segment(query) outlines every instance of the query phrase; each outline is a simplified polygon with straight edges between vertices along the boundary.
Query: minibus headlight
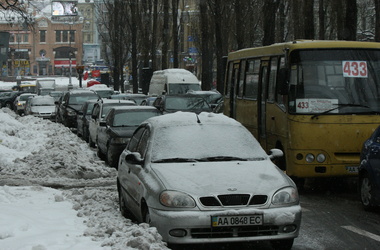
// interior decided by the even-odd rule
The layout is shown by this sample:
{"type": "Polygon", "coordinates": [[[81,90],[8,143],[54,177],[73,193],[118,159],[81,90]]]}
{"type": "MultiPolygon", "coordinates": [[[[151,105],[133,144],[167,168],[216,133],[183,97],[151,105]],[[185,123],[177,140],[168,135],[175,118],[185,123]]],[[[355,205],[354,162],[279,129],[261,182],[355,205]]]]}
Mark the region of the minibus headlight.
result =
{"type": "Polygon", "coordinates": [[[313,154],[307,154],[305,158],[306,162],[310,163],[314,161],[315,157],[313,154]]]}
{"type": "Polygon", "coordinates": [[[322,163],[326,160],[326,156],[323,154],[318,154],[316,158],[317,162],[322,163]]]}

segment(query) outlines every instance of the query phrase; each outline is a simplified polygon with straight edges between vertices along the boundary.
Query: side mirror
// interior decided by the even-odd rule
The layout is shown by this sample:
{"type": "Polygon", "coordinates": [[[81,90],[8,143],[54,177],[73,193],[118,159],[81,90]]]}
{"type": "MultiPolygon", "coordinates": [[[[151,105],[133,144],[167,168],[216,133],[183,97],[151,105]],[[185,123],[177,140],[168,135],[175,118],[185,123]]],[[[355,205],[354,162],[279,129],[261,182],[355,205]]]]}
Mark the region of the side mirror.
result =
{"type": "Polygon", "coordinates": [[[127,163],[137,165],[142,165],[143,163],[143,159],[141,157],[140,153],[136,152],[132,152],[134,153],[131,153],[127,155],[126,154],[125,160],[127,163]]]}
{"type": "Polygon", "coordinates": [[[100,121],[99,124],[99,126],[105,127],[106,125],[106,121],[100,121]]]}
{"type": "Polygon", "coordinates": [[[271,149],[270,152],[269,157],[271,160],[275,160],[274,159],[282,157],[284,155],[282,150],[278,149],[271,149]]]}
{"type": "Polygon", "coordinates": [[[289,70],[286,68],[281,68],[278,73],[278,81],[277,90],[278,94],[284,95],[288,95],[288,91],[289,85],[288,80],[289,74],[289,70]]]}

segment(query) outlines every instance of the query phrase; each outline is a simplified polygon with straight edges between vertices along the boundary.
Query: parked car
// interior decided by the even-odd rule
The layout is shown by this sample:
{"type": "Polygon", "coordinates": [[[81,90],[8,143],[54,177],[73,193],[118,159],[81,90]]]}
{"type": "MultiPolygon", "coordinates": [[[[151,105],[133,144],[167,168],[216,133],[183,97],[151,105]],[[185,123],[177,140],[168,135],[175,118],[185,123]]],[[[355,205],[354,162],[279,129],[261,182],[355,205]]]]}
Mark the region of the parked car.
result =
{"type": "Polygon", "coordinates": [[[54,121],[55,121],[55,102],[54,98],[48,95],[43,95],[45,96],[34,96],[29,98],[27,104],[25,108],[25,115],[33,115],[33,116],[54,121]]]}
{"type": "Polygon", "coordinates": [[[98,100],[94,99],[90,100],[88,100],[83,104],[81,109],[78,111],[77,118],[77,135],[87,142],[89,142],[89,123],[91,119],[91,116],[93,108],[95,104],[98,100]]]}
{"type": "Polygon", "coordinates": [[[380,125],[373,133],[363,144],[359,169],[359,189],[361,201],[365,210],[370,210],[375,207],[380,205],[380,145],[380,125]]]}
{"type": "Polygon", "coordinates": [[[102,98],[93,91],[89,90],[79,89],[74,89],[76,90],[71,90],[65,93],[60,99],[60,101],[56,101],[57,110],[56,113],[57,114],[56,119],[57,122],[60,122],[67,127],[72,128],[77,128],[77,113],[85,102],[92,99],[96,99],[97,100],[102,98]]]}
{"type": "Polygon", "coordinates": [[[138,105],[142,105],[141,104],[147,97],[148,96],[144,94],[132,93],[122,93],[120,94],[115,94],[110,96],[110,99],[116,99],[129,100],[136,101],[134,102],[138,105]]]}
{"type": "Polygon", "coordinates": [[[154,108],[155,107],[163,113],[171,113],[179,111],[196,112],[194,113],[207,112],[212,112],[212,108],[204,98],[200,96],[184,94],[182,95],[164,95],[157,97],[153,103],[154,108]]]}
{"type": "Polygon", "coordinates": [[[153,106],[153,104],[155,100],[157,97],[158,96],[150,96],[148,97],[144,100],[142,101],[140,105],[143,106],[153,106]]]}
{"type": "Polygon", "coordinates": [[[25,108],[26,100],[30,97],[36,96],[36,94],[30,93],[24,93],[18,96],[17,96],[14,102],[14,110],[17,114],[22,115],[24,112],[25,108]]]}
{"type": "Polygon", "coordinates": [[[0,108],[6,107],[12,110],[14,110],[14,102],[17,96],[21,94],[21,92],[15,91],[11,91],[7,92],[1,92],[0,95],[0,108]]]}
{"type": "Polygon", "coordinates": [[[91,118],[89,122],[89,143],[90,147],[96,147],[98,129],[100,125],[104,120],[108,112],[112,107],[119,106],[132,106],[130,105],[136,106],[135,102],[131,101],[123,100],[102,99],[95,103],[91,114],[91,118]]]}
{"type": "Polygon", "coordinates": [[[111,167],[117,168],[120,155],[125,148],[130,138],[135,130],[142,122],[151,117],[161,115],[161,114],[156,108],[149,106],[120,106],[111,108],[111,109],[105,119],[100,125],[98,130],[97,149],[99,155],[105,158],[111,167]]]}
{"type": "Polygon", "coordinates": [[[117,180],[120,210],[123,216],[135,219],[139,222],[145,222],[156,228],[165,241],[171,244],[215,243],[270,240],[275,249],[291,249],[294,239],[298,236],[301,222],[301,209],[297,188],[294,182],[271,161],[284,155],[280,149],[272,149],[268,155],[249,131],[238,122],[221,114],[203,112],[198,115],[191,112],[177,112],[148,119],[138,127],[120,157],[117,180]]]}

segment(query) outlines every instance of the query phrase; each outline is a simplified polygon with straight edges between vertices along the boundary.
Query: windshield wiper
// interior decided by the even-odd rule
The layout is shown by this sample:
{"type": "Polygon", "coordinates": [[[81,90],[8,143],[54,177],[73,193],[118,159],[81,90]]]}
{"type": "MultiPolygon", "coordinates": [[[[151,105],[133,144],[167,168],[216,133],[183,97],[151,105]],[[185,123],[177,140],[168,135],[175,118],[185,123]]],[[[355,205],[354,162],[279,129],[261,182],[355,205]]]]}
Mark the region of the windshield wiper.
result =
{"type": "Polygon", "coordinates": [[[337,107],[330,109],[318,114],[313,115],[311,118],[312,119],[317,118],[318,116],[326,114],[338,109],[342,108],[343,107],[357,107],[370,108],[369,106],[358,104],[334,104],[332,105],[337,105],[337,107]]]}
{"type": "Polygon", "coordinates": [[[166,158],[168,159],[164,159],[153,161],[151,162],[153,163],[162,163],[179,162],[198,162],[194,159],[188,158],[166,158]]]}
{"type": "Polygon", "coordinates": [[[208,157],[200,159],[198,160],[201,161],[247,161],[247,159],[237,157],[225,156],[215,156],[213,157],[208,157]]]}

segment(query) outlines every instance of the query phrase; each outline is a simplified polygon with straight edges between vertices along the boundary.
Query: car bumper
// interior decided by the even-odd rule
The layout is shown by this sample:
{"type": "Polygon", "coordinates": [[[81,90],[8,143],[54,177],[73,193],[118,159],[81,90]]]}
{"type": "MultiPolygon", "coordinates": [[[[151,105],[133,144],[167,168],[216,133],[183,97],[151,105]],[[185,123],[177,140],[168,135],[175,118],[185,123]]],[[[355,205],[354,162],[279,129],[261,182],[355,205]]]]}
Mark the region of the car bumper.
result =
{"type": "MultiPolygon", "coordinates": [[[[189,244],[235,242],[250,241],[264,241],[269,240],[292,239],[298,237],[301,220],[301,207],[297,205],[291,207],[275,208],[258,210],[263,213],[264,220],[263,225],[257,226],[223,227],[215,228],[211,227],[211,216],[221,212],[219,211],[166,211],[149,208],[150,216],[152,221],[151,225],[157,228],[159,233],[162,235],[164,241],[174,244],[189,244]],[[172,236],[170,232],[174,230],[181,230],[186,236],[178,237],[172,236]],[[294,230],[286,230],[292,227],[294,230]]],[[[253,214],[257,213],[258,209],[244,209],[244,214],[253,214]]]]}

